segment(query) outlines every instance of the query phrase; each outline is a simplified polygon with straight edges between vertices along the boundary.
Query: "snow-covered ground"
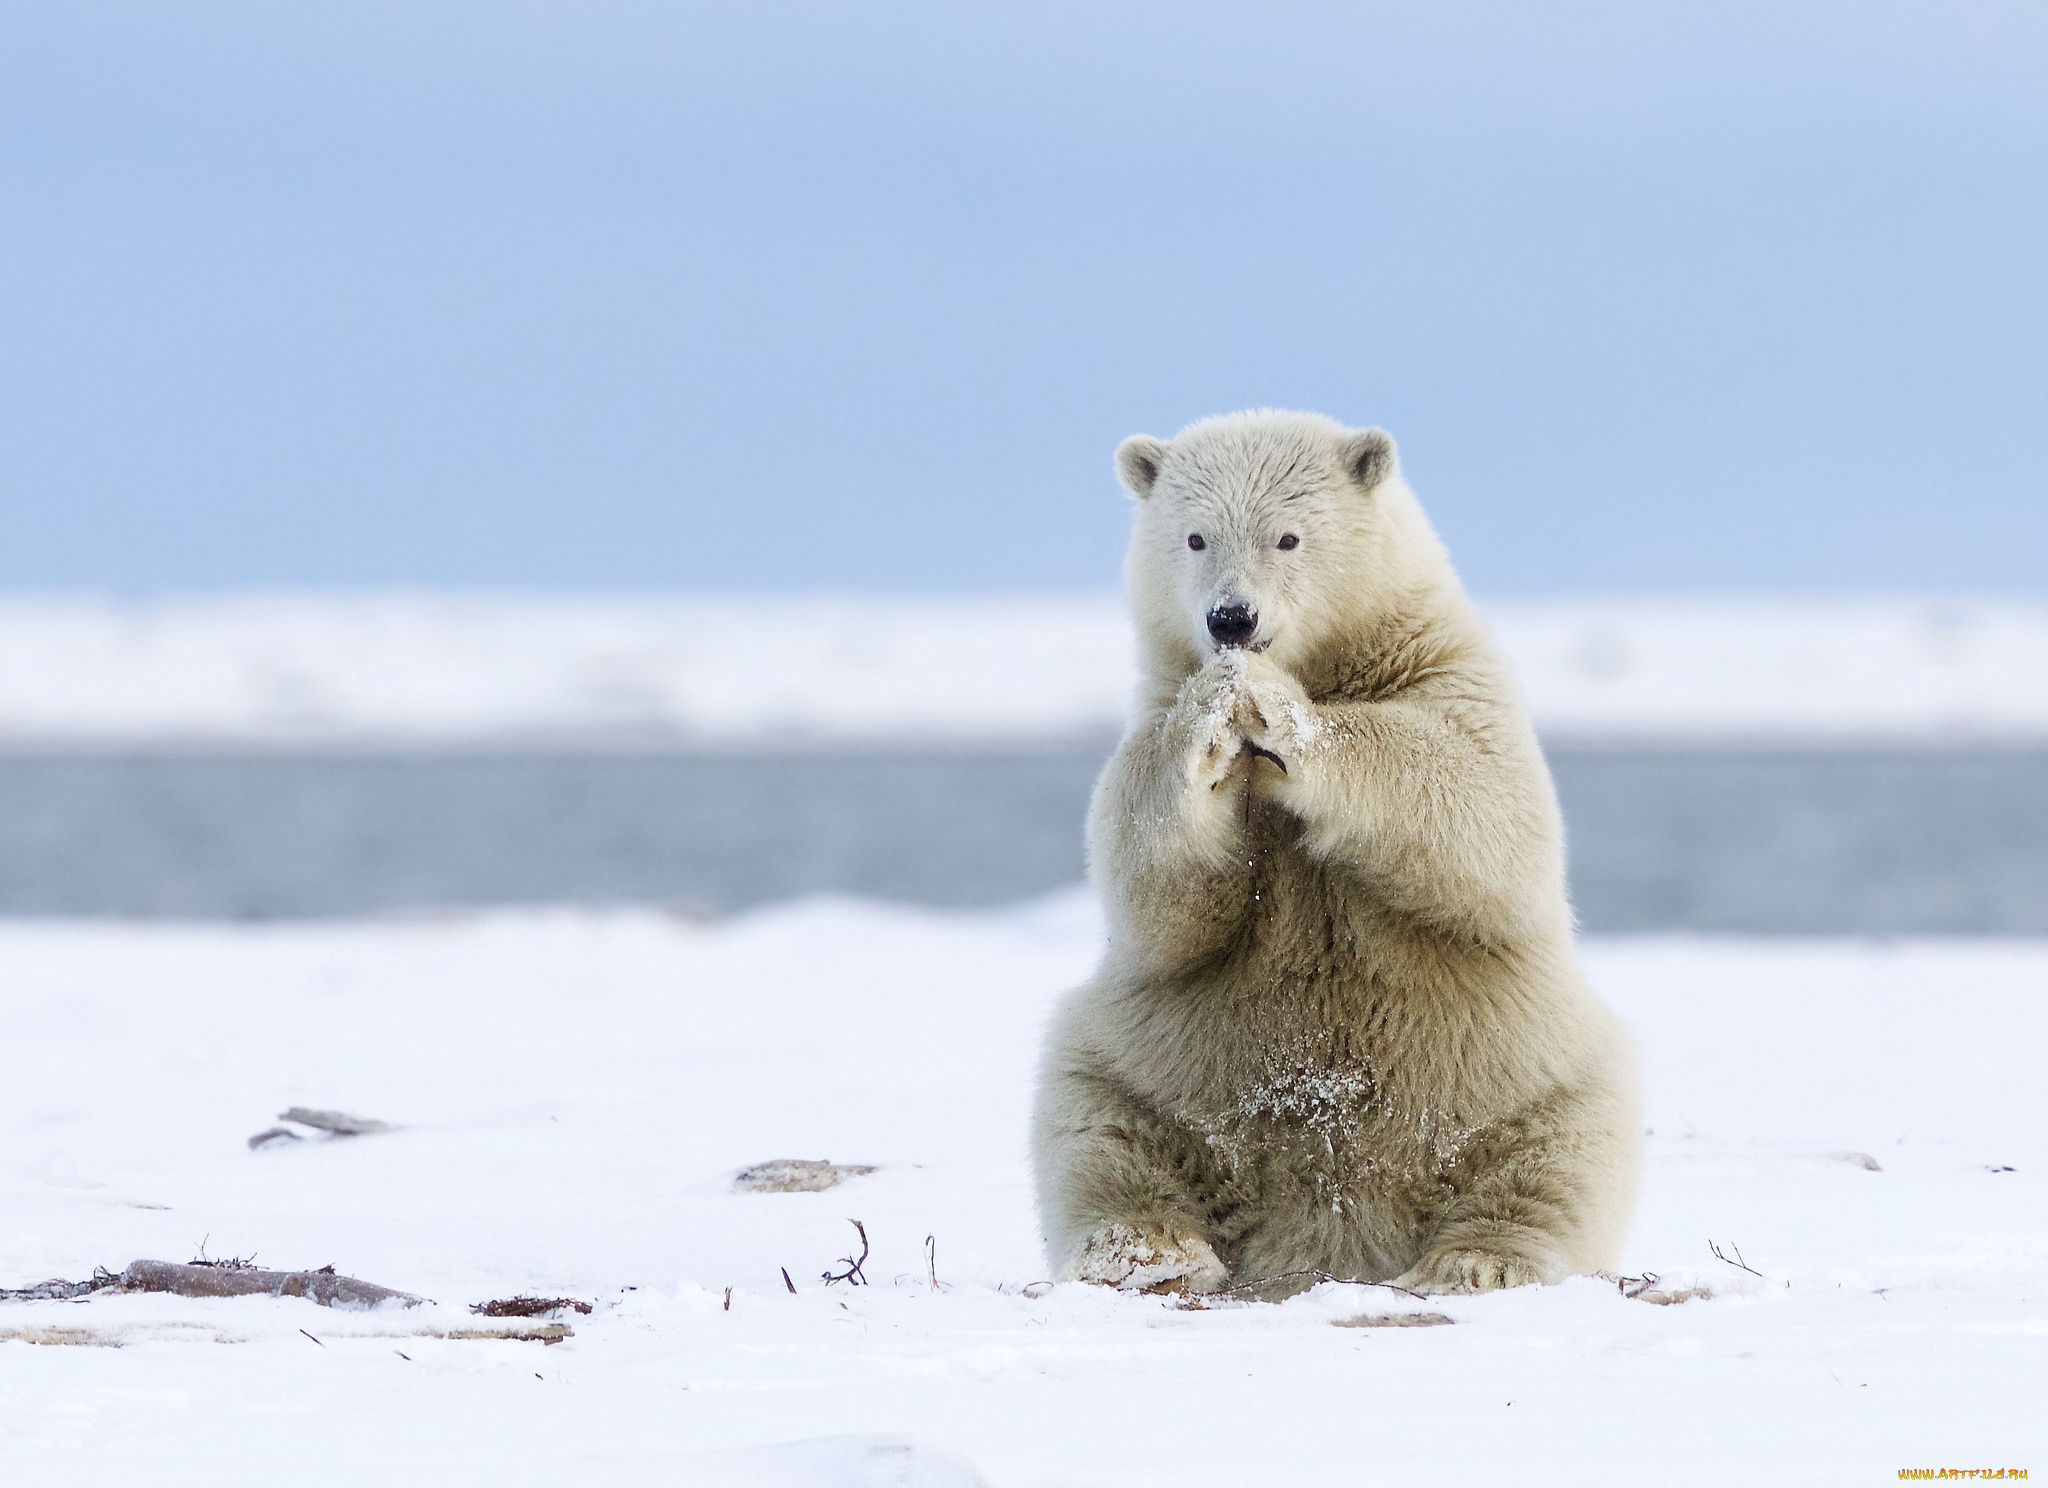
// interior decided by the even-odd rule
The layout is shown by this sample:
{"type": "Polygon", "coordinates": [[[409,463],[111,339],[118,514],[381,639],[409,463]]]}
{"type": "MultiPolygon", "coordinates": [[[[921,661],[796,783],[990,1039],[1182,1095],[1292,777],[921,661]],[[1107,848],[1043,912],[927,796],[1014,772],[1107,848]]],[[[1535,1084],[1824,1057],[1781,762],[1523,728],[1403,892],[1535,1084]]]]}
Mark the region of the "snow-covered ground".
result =
{"type": "MultiPolygon", "coordinates": [[[[246,596],[137,603],[16,597],[0,601],[0,747],[251,744],[425,747],[487,743],[771,747],[967,745],[1113,737],[1128,699],[1132,650],[1120,600],[1101,594],[977,598],[709,596],[664,599],[246,596]]],[[[2039,743],[2048,739],[2048,605],[1928,600],[1817,601],[1664,599],[1502,603],[1485,608],[1521,674],[1537,724],[1552,739],[1771,742],[2039,743]]]]}
{"type": "Polygon", "coordinates": [[[1,1286],[207,1252],[344,1272],[439,1299],[425,1310],[340,1314],[304,1301],[101,1296],[77,1302],[0,1303],[0,1334],[77,1343],[0,1342],[0,1478],[25,1484],[1113,1485],[1878,1483],[1907,1467],[2048,1467],[2040,1394],[2048,1372],[2048,1138],[2039,1115],[2048,1015],[2048,944],[1593,941],[1586,952],[1596,984],[1635,1026],[1646,1051],[1650,1163],[1627,1268],[1714,1295],[1658,1307],[1600,1281],[1429,1303],[1451,1327],[1335,1326],[1420,1305],[1386,1291],[1332,1285],[1286,1302],[1193,1309],[1076,1286],[1045,1287],[1022,1147],[1035,1049],[1050,1000],[1089,969],[1101,931],[1079,892],[1002,913],[962,916],[814,900],[719,923],[569,912],[267,928],[12,923],[0,928],[1,1286]],[[425,1337],[473,1322],[463,1305],[522,1291],[594,1300],[560,1345],[425,1337]],[[822,1194],[734,1195],[736,1169],[778,1156],[875,1163],[879,1171],[822,1194]],[[342,1108],[400,1124],[392,1133],[246,1148],[289,1105],[342,1108]],[[874,1243],[861,1289],[819,1279],[852,1246],[857,1217],[874,1243]]]}

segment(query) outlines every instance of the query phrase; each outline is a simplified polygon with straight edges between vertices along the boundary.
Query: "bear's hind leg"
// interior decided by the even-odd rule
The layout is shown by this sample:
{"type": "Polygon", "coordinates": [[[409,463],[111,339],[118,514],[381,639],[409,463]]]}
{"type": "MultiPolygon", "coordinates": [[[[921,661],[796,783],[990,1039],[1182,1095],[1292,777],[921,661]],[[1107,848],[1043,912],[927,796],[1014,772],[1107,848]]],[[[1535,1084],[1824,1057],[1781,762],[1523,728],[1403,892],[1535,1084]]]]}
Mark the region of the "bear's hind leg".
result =
{"type": "Polygon", "coordinates": [[[1463,1156],[1468,1186],[1438,1222],[1421,1257],[1395,1283],[1426,1292],[1480,1292],[1557,1281],[1614,1265],[1636,1181],[1632,1134],[1636,1123],[1632,1103],[1620,1089],[1598,1087],[1556,1093],[1516,1118],[1480,1135],[1463,1156]]]}
{"type": "Polygon", "coordinates": [[[1196,1197],[1201,1165],[1192,1134],[1153,1115],[1106,1077],[1070,1067],[1051,1070],[1041,1085],[1035,1119],[1035,1151],[1039,1205],[1057,1277],[1144,1291],[1210,1292],[1228,1284],[1229,1271],[1212,1244],[1203,1208],[1196,1197]]]}

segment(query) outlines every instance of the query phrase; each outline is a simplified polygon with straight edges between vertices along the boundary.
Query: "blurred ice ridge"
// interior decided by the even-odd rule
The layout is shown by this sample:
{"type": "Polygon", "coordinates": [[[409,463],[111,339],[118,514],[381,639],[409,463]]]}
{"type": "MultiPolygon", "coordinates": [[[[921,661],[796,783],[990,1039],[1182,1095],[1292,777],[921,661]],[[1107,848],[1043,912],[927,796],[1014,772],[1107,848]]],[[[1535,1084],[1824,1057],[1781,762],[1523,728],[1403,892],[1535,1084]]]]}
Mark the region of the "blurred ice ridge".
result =
{"type": "MultiPolygon", "coordinates": [[[[1053,745],[1113,738],[1129,704],[1134,653],[1122,601],[1108,594],[953,597],[698,595],[659,598],[280,594],[122,601],[85,597],[0,598],[0,748],[365,748],[933,749],[1053,745]]],[[[1539,730],[1555,742],[1969,745],[2048,742],[2048,604],[1997,601],[1761,599],[1555,599],[1488,604],[1483,609],[1518,671],[1539,730]]]]}

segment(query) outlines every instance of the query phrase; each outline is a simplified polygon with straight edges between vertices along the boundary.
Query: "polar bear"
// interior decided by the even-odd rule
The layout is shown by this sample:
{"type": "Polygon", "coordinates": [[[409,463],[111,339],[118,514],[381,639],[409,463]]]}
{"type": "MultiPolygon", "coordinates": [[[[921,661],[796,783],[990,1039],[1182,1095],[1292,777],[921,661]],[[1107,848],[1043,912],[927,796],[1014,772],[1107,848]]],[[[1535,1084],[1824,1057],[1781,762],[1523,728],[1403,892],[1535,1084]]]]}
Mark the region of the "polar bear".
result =
{"type": "Polygon", "coordinates": [[[1102,966],[1056,1013],[1040,1075],[1033,1140],[1040,1213],[1056,1275],[1131,1288],[1201,1292],[1302,1271],[1450,1293],[1510,1287],[1615,1267],[1634,1198],[1641,1148],[1638,1081],[1630,1037],[1585,986],[1576,960],[1554,789],[1515,690],[1380,429],[1355,431],[1318,416],[1264,410],[1205,420],[1167,442],[1135,435],[1116,451],[1118,475],[1139,502],[1126,569],[1143,675],[1133,724],[1096,785],[1088,826],[1089,868],[1109,919],[1102,966]]]}

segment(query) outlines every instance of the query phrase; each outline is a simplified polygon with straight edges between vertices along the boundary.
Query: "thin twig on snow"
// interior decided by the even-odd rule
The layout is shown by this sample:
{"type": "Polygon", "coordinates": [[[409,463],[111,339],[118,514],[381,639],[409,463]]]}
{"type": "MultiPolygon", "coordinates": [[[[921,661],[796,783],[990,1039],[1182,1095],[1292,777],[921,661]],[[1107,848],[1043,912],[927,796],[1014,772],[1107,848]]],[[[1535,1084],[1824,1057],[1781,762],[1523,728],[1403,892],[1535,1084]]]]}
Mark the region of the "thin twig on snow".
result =
{"type": "Polygon", "coordinates": [[[861,1269],[869,1255],[869,1244],[863,1223],[857,1219],[850,1219],[849,1223],[855,1227],[861,1243],[861,1251],[859,1257],[841,1257],[841,1263],[846,1269],[836,1274],[829,1269],[823,1273],[823,1280],[827,1285],[843,1282],[856,1286],[868,1284],[861,1269]]]}
{"type": "Polygon", "coordinates": [[[1763,1279],[1763,1273],[1750,1266],[1742,1256],[1739,1247],[1731,1242],[1729,1248],[1735,1252],[1733,1258],[1724,1252],[1718,1244],[1710,1239],[1709,1244],[1710,1250],[1716,1259],[1763,1279]]]}

